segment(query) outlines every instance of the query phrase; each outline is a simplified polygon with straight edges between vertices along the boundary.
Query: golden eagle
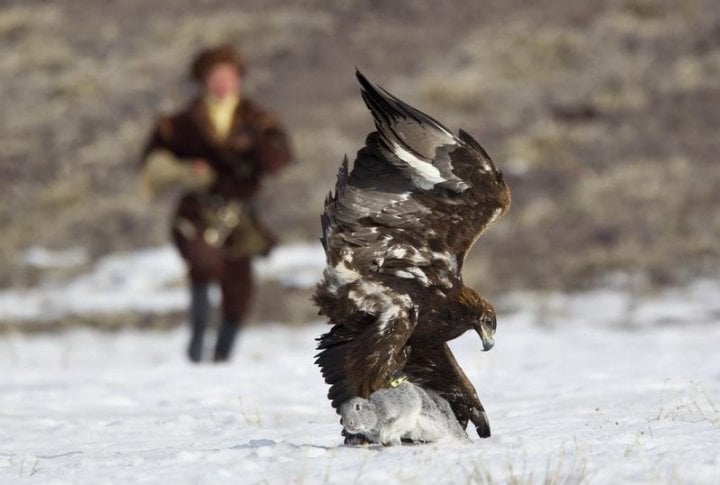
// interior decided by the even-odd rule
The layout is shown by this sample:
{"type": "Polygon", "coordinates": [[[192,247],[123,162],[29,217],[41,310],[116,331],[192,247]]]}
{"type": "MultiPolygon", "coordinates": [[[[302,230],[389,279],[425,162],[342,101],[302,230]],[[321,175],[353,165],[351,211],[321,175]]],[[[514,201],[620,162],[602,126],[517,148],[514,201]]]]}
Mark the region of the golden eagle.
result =
{"type": "Polygon", "coordinates": [[[464,259],[477,238],[510,207],[510,193],[502,175],[480,144],[461,129],[457,137],[435,119],[410,106],[356,72],[363,98],[373,117],[377,131],[370,133],[350,172],[346,156],[339,170],[335,192],[328,195],[321,218],[323,246],[328,260],[323,279],[317,286],[312,299],[334,327],[319,338],[317,362],[330,389],[328,395],[335,409],[355,396],[366,398],[373,392],[387,386],[400,373],[446,398],[463,428],[472,420],[480,437],[490,437],[490,428],[484,409],[473,387],[457,363],[447,343],[471,329],[478,331],[485,351],[493,346],[497,319],[492,305],[463,283],[461,273],[464,259]]]}

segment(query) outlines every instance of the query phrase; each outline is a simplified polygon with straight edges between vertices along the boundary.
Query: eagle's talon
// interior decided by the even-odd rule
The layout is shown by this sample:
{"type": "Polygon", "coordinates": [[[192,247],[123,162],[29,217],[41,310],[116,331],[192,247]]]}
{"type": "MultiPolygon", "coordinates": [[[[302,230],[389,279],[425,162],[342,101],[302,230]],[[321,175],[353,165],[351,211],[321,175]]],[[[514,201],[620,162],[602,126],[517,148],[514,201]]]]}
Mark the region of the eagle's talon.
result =
{"type": "Polygon", "coordinates": [[[472,422],[475,426],[477,434],[481,438],[489,438],[491,435],[491,431],[489,423],[489,420],[485,411],[474,409],[471,414],[470,418],[472,422]]]}

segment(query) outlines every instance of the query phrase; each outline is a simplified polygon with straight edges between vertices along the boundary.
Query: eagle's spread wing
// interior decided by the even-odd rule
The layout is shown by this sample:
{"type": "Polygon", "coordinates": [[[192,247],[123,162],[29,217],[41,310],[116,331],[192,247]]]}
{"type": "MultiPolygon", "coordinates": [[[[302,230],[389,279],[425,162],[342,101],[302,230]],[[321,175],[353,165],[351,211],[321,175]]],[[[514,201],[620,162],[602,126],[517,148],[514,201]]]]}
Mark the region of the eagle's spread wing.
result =
{"type": "Polygon", "coordinates": [[[435,347],[424,347],[421,352],[412,352],[404,370],[425,387],[433,390],[448,401],[462,427],[466,427],[468,421],[472,421],[475,426],[480,437],[490,437],[489,423],[483,407],[473,386],[456,361],[447,343],[443,343],[435,347]]]}
{"type": "Polygon", "coordinates": [[[449,283],[448,278],[460,277],[461,266],[468,251],[481,233],[509,207],[510,194],[501,174],[482,147],[469,135],[461,130],[457,137],[439,122],[372,84],[359,71],[357,75],[363,89],[362,95],[374,118],[377,130],[367,137],[366,144],[358,153],[351,174],[345,162],[339,174],[335,195],[327,198],[323,220],[323,240],[330,265],[334,266],[352,257],[351,267],[363,275],[379,272],[416,280],[424,286],[449,283]]]}

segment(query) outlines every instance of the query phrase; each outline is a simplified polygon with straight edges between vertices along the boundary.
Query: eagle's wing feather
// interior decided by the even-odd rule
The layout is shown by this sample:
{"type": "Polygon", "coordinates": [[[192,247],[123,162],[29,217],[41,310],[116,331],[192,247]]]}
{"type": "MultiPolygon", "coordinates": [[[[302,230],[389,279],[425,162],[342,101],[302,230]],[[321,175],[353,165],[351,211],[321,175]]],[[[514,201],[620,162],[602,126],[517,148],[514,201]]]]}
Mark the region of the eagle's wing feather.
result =
{"type": "Polygon", "coordinates": [[[468,421],[472,421],[475,426],[480,437],[490,437],[489,423],[483,407],[473,386],[458,364],[447,343],[444,343],[435,347],[423,347],[421,352],[412,352],[405,366],[405,372],[423,386],[433,390],[448,401],[462,427],[466,427],[468,421]]]}
{"type": "Polygon", "coordinates": [[[358,72],[364,99],[374,118],[377,131],[367,136],[366,145],[358,153],[351,173],[346,165],[338,179],[335,196],[327,199],[323,224],[325,233],[341,233],[328,244],[335,247],[335,260],[342,253],[353,252],[354,266],[361,274],[387,271],[383,263],[395,259],[395,274],[400,266],[412,271],[400,273],[401,277],[410,279],[411,274],[425,286],[447,283],[450,277],[459,278],[461,266],[467,253],[481,233],[509,207],[510,195],[502,175],[479,144],[463,131],[457,137],[436,120],[403,102],[381,88],[374,85],[358,72]]]}
{"type": "Polygon", "coordinates": [[[377,283],[362,282],[351,286],[344,299],[346,304],[354,304],[358,312],[351,313],[354,317],[336,325],[327,333],[319,337],[318,352],[315,363],[321,367],[324,379],[331,386],[328,396],[337,410],[344,401],[356,396],[368,398],[371,393],[385,386],[392,376],[403,368],[410,352],[406,344],[414,329],[417,322],[417,310],[407,297],[403,297],[377,283]]]}

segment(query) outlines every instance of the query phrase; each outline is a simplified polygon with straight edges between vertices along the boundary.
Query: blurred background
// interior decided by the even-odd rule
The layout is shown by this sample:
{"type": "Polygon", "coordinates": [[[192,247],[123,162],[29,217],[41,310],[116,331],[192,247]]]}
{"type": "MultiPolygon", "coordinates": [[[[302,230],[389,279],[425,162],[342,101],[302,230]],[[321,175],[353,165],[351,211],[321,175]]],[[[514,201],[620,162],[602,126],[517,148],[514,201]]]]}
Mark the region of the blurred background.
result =
{"type": "Polygon", "coordinates": [[[164,2],[75,0],[71,1],[22,0],[0,2],[2,121],[0,125],[0,329],[43,329],[78,323],[102,327],[175,325],[181,323],[186,304],[183,268],[167,240],[174,197],[148,202],[137,191],[137,168],[144,139],[158,114],[180,108],[193,91],[186,74],[191,57],[202,47],[229,40],[247,56],[249,94],[276,113],[290,129],[298,157],[296,165],[265,185],[262,197],[265,218],[287,244],[258,266],[262,281],[251,321],[307,322],[318,318],[307,298],[324,262],[318,242],[319,214],[343,154],[352,158],[372,126],[354,77],[355,67],[395,94],[456,130],[461,127],[475,136],[505,173],[513,193],[512,210],[479,241],[466,264],[466,281],[491,298],[512,294],[557,295],[611,288],[623,294],[651,295],[717,278],[720,260],[720,108],[720,11],[713,0],[615,0],[589,3],[566,0],[511,1],[379,1],[181,0],[164,2]]]}

